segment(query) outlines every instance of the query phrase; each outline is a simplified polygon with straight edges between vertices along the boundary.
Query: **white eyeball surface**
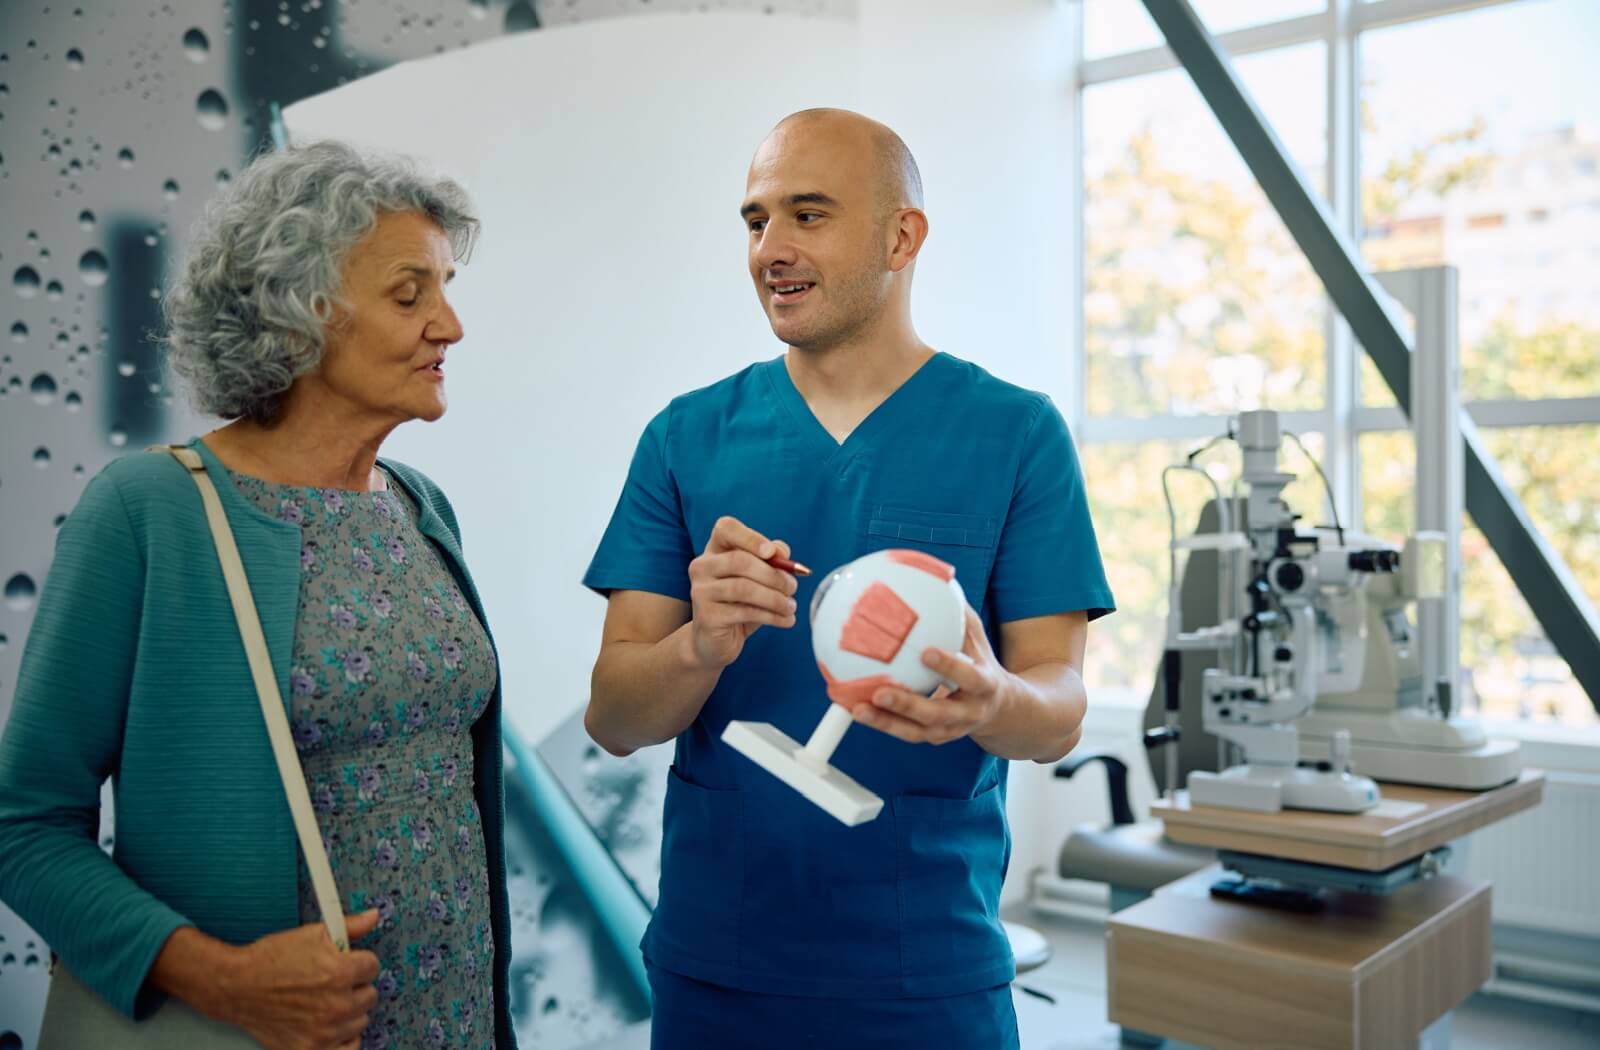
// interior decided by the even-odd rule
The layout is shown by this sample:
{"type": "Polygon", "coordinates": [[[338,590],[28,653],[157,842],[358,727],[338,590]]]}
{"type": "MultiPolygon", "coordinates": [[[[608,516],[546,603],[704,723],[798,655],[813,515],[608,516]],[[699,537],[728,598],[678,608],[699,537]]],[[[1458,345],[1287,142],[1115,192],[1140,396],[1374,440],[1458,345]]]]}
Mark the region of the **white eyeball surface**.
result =
{"type": "Polygon", "coordinates": [[[937,673],[922,663],[922,654],[929,646],[959,653],[964,638],[966,600],[952,566],[924,552],[906,549],[891,549],[868,554],[833,571],[820,582],[811,602],[810,617],[814,652],[828,688],[830,698],[852,710],[869,701],[873,691],[887,684],[920,693],[930,693],[941,681],[937,673]]]}

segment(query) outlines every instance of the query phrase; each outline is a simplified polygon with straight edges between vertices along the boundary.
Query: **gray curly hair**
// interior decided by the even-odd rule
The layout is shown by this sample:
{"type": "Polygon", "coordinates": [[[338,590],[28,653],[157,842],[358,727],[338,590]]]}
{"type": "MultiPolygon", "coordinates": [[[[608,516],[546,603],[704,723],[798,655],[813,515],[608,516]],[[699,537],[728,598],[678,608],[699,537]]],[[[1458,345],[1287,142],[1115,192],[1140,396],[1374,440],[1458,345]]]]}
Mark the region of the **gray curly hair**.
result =
{"type": "Polygon", "coordinates": [[[196,408],[226,418],[248,417],[264,424],[275,420],[291,383],[319,365],[325,346],[325,328],[335,310],[344,259],[383,213],[419,212],[439,224],[458,260],[468,256],[480,226],[465,190],[452,180],[425,176],[401,158],[365,154],[330,140],[257,157],[210,205],[193,239],[183,275],[165,300],[168,363],[187,382],[196,408]]]}

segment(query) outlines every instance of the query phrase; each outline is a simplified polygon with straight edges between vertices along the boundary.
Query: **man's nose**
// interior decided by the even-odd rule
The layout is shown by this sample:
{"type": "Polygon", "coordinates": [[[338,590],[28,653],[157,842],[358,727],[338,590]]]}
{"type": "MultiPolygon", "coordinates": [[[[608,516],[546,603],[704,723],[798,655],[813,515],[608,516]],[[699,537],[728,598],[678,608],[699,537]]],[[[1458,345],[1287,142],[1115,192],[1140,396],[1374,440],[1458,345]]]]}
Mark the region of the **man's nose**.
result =
{"type": "Polygon", "coordinates": [[[794,242],[785,225],[769,223],[762,231],[756,250],[757,261],[764,270],[795,264],[797,257],[794,242]]]}

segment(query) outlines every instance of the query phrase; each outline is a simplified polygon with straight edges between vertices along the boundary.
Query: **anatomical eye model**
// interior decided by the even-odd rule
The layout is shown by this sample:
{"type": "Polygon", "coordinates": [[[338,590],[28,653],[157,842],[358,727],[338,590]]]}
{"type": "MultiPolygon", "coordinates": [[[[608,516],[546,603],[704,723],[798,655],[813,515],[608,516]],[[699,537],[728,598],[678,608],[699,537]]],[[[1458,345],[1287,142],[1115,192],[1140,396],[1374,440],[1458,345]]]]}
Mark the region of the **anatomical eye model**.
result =
{"type": "Polygon", "coordinates": [[[922,653],[931,647],[958,652],[964,636],[966,599],[950,565],[918,550],[894,549],[868,554],[833,571],[819,584],[810,607],[813,648],[831,705],[804,746],[768,723],[732,721],[721,738],[845,824],[855,825],[877,817],[883,800],[828,763],[852,720],[852,713],[884,685],[928,694],[940,683],[939,675],[922,662],[922,653]]]}

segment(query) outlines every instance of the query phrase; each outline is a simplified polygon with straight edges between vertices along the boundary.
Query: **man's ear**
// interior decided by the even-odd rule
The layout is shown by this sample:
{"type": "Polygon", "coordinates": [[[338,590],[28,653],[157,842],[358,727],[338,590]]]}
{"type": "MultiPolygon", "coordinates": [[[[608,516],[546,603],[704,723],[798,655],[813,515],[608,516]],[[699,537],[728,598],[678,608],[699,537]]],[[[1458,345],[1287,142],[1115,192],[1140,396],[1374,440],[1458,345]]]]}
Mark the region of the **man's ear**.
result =
{"type": "Polygon", "coordinates": [[[893,272],[899,273],[914,262],[929,233],[929,224],[924,212],[916,207],[899,210],[890,225],[894,237],[890,245],[889,269],[893,272]]]}

